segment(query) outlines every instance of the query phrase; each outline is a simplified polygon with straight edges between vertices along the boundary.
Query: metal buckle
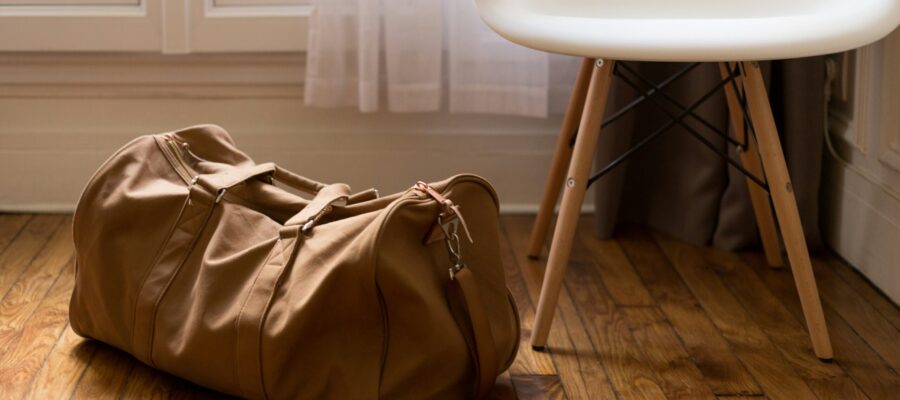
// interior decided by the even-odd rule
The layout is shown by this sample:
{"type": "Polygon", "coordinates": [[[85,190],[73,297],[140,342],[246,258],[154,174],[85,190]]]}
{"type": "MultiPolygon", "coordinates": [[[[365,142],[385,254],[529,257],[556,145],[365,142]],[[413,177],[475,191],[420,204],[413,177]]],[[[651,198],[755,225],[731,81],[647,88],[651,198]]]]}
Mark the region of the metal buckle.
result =
{"type": "Polygon", "coordinates": [[[445,244],[447,248],[451,266],[449,269],[449,276],[451,280],[455,280],[455,274],[465,267],[462,254],[459,236],[458,235],[458,221],[452,221],[446,224],[443,223],[443,217],[439,215],[438,218],[438,223],[444,233],[445,239],[445,244]]]}

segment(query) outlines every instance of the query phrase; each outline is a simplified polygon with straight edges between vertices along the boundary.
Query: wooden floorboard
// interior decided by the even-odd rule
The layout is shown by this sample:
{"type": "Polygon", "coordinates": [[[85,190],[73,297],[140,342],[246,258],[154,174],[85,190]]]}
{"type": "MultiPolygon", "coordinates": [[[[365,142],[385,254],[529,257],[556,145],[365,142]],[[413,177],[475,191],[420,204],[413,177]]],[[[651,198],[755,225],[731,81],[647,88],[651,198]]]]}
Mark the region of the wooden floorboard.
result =
{"type": "Polygon", "coordinates": [[[812,390],[819,399],[865,399],[866,395],[837,363],[825,363],[814,356],[808,334],[801,321],[795,317],[752,271],[737,254],[714,250],[707,248],[704,253],[725,284],[743,306],[785,359],[812,390]]]}
{"type": "MultiPolygon", "coordinates": [[[[500,243],[500,251],[508,286],[515,299],[520,317],[521,333],[519,349],[531,349],[529,340],[534,320],[535,307],[530,295],[517,260],[520,255],[512,248],[505,234],[500,243]]],[[[516,359],[510,368],[510,373],[514,375],[557,375],[557,370],[548,352],[524,351],[519,351],[516,359]]]]}
{"type": "Polygon", "coordinates": [[[719,331],[649,234],[637,228],[627,226],[617,232],[616,239],[625,250],[630,262],[652,294],[660,310],[665,316],[684,345],[686,351],[716,395],[756,395],[764,393],[756,381],[734,354],[730,345],[719,331]]]}
{"type": "Polygon", "coordinates": [[[23,268],[0,301],[0,348],[6,350],[0,357],[0,392],[12,398],[24,397],[34,376],[40,368],[47,355],[57,341],[66,322],[69,298],[74,284],[74,270],[71,263],[73,252],[70,229],[66,227],[68,220],[63,224],[57,223],[54,231],[36,256],[23,268]]]}
{"type": "MultiPolygon", "coordinates": [[[[827,304],[823,307],[834,349],[835,357],[834,362],[841,366],[846,372],[863,390],[872,399],[886,399],[895,398],[900,391],[900,377],[869,344],[864,341],[850,324],[827,304]]],[[[802,318],[802,309],[796,292],[791,274],[785,270],[773,270],[767,267],[761,254],[742,254],[742,256],[767,286],[792,313],[798,320],[802,318]]]]}
{"type": "MultiPolygon", "coordinates": [[[[665,398],[676,399],[713,399],[713,392],[705,382],[698,368],[689,358],[683,344],[676,334],[628,259],[620,244],[614,240],[599,240],[593,236],[591,219],[583,219],[579,226],[579,241],[574,245],[573,258],[578,258],[583,252],[593,265],[592,271],[575,271],[569,285],[586,287],[592,284],[583,277],[591,277],[603,284],[615,304],[617,316],[628,331],[623,337],[633,343],[634,365],[627,369],[645,372],[640,385],[628,385],[651,389],[661,391],[665,398]]],[[[619,390],[625,398],[625,394],[633,391],[627,387],[619,390]]],[[[584,307],[583,315],[591,315],[590,308],[584,307]]]]}
{"type": "MultiPolygon", "coordinates": [[[[531,349],[529,340],[546,259],[532,260],[524,256],[533,216],[505,216],[502,220],[501,256],[507,283],[518,304],[522,330],[519,354],[509,370],[499,377],[490,399],[792,399],[896,399],[900,390],[900,310],[862,276],[831,254],[814,257],[813,263],[834,348],[835,361],[824,364],[813,355],[790,269],[771,270],[761,252],[731,253],[687,244],[637,226],[622,226],[612,240],[600,240],[593,236],[590,218],[582,218],[547,347],[542,352],[531,349]]],[[[68,303],[74,283],[73,246],[68,215],[0,215],[0,398],[28,398],[217,399],[225,396],[145,366],[126,353],[77,335],[68,324],[68,303]]]]}
{"type": "Polygon", "coordinates": [[[74,390],[92,359],[96,351],[102,344],[85,340],[79,336],[67,325],[43,362],[27,390],[26,399],[44,399],[58,397],[68,397],[74,390]]]}
{"type": "Polygon", "coordinates": [[[134,367],[130,370],[125,385],[121,391],[122,398],[127,399],[166,399],[173,395],[176,389],[177,379],[167,374],[159,372],[141,363],[135,363],[134,367]]]}
{"type": "Polygon", "coordinates": [[[720,332],[730,344],[733,352],[742,362],[760,385],[764,393],[773,398],[815,399],[814,393],[785,359],[758,325],[751,314],[746,311],[716,274],[714,268],[703,258],[702,249],[655,233],[654,237],[672,264],[720,332]]]}
{"type": "Polygon", "coordinates": [[[862,274],[855,270],[837,257],[827,257],[826,266],[830,269],[853,289],[856,293],[864,299],[897,329],[900,329],[900,308],[892,302],[866,279],[862,274]]]}
{"type": "MultiPolygon", "coordinates": [[[[31,219],[0,254],[0,299],[4,298],[13,285],[47,243],[53,234],[61,225],[63,218],[59,216],[38,216],[31,219]]],[[[6,322],[2,320],[0,325],[6,322]]]]}
{"type": "Polygon", "coordinates": [[[22,214],[23,215],[0,215],[0,253],[4,252],[9,245],[18,235],[31,218],[31,216],[22,214]]]}
{"type": "Polygon", "coordinates": [[[557,400],[566,398],[559,376],[543,375],[523,375],[521,376],[513,376],[512,378],[517,398],[524,400],[557,400]]]}
{"type": "MultiPolygon", "coordinates": [[[[573,302],[568,290],[564,287],[561,291],[555,319],[558,323],[556,329],[552,329],[547,344],[547,348],[554,362],[566,395],[574,399],[595,396],[602,398],[614,398],[615,394],[602,364],[599,360],[600,357],[573,302]]],[[[537,304],[543,277],[543,262],[532,260],[524,256],[524,251],[528,238],[528,229],[532,219],[521,217],[511,217],[504,220],[503,229],[517,261],[533,304],[537,304]]],[[[529,345],[520,350],[533,351],[529,345]]]]}
{"type": "Polygon", "coordinates": [[[860,295],[834,273],[832,269],[827,267],[826,262],[820,259],[813,259],[813,265],[820,291],[823,295],[823,301],[841,315],[867,343],[881,355],[894,371],[900,371],[900,342],[897,328],[893,325],[877,310],[869,302],[862,300],[860,295]]]}

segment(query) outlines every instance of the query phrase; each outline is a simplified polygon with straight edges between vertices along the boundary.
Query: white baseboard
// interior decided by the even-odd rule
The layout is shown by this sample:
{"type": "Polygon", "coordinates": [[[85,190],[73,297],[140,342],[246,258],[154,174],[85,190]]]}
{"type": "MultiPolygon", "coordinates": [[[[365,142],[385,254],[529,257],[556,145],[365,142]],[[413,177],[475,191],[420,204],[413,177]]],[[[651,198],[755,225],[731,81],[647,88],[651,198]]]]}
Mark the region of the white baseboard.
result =
{"type": "Polygon", "coordinates": [[[900,222],[900,203],[882,191],[880,187],[871,183],[852,171],[832,162],[826,163],[825,190],[829,193],[824,204],[826,217],[823,226],[826,240],[833,249],[877,286],[896,303],[900,303],[900,222]]]}
{"type": "Polygon", "coordinates": [[[900,303],[900,205],[900,134],[900,120],[896,112],[900,97],[900,74],[896,73],[900,59],[900,30],[884,40],[857,50],[854,57],[845,59],[857,64],[846,71],[856,71],[844,77],[846,87],[853,89],[844,94],[836,92],[837,99],[831,103],[830,111],[834,120],[841,122],[830,126],[830,132],[837,154],[827,154],[823,172],[823,228],[825,239],[831,247],[896,303],[900,303]]]}

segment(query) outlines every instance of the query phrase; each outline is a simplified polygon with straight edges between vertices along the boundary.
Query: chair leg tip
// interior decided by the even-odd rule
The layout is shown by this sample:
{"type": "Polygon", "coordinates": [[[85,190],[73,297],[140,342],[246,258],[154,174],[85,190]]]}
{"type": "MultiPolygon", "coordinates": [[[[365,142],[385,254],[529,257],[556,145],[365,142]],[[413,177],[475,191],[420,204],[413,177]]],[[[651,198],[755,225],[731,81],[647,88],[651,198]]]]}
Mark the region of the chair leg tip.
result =
{"type": "Polygon", "coordinates": [[[818,357],[821,362],[830,364],[831,363],[835,360],[832,359],[834,358],[830,356],[826,358],[820,357],[818,357]]]}

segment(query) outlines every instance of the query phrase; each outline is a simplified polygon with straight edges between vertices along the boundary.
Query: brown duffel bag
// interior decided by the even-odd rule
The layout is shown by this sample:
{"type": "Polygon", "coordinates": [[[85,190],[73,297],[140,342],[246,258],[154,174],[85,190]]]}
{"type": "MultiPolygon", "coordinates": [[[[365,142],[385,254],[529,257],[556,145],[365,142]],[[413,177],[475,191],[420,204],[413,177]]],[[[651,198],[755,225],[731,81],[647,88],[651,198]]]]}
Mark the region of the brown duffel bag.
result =
{"type": "Polygon", "coordinates": [[[374,190],[351,194],[346,184],[320,184],[270,164],[257,164],[237,149],[225,130],[208,124],[170,133],[139,137],[115,153],[89,181],[75,213],[76,283],[70,306],[71,327],[82,336],[97,339],[134,355],[144,363],[218,391],[247,398],[466,398],[483,397],[516,356],[520,331],[516,306],[506,287],[499,251],[498,200],[491,186],[478,176],[460,175],[429,185],[421,182],[403,192],[379,198],[374,190]],[[312,194],[308,200],[274,183],[312,194]]]}

